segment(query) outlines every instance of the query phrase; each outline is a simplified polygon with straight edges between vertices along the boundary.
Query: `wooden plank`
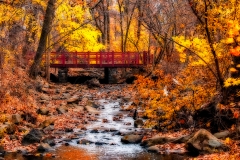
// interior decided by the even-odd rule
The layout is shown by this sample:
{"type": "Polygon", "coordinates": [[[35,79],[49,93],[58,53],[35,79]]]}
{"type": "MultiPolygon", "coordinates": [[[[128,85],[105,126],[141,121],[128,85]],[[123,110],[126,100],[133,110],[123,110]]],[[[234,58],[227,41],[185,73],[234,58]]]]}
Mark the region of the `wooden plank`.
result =
{"type": "Polygon", "coordinates": [[[51,54],[51,58],[52,64],[51,62],[51,67],[62,68],[62,67],[77,68],[86,68],[91,67],[95,68],[108,67],[114,68],[119,67],[126,67],[124,68],[131,67],[141,67],[144,65],[150,64],[152,60],[152,55],[150,55],[146,52],[141,53],[135,52],[124,52],[126,53],[120,52],[63,52],[58,53],[56,52],[52,52],[51,54]]]}

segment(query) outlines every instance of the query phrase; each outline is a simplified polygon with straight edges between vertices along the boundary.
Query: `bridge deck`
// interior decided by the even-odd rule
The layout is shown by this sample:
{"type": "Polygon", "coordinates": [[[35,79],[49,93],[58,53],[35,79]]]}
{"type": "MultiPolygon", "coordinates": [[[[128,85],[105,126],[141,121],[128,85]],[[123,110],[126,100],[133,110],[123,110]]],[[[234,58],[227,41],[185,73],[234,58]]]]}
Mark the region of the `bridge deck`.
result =
{"type": "Polygon", "coordinates": [[[50,67],[53,68],[102,68],[106,67],[111,68],[126,68],[141,67],[152,63],[152,55],[151,55],[147,52],[141,52],[143,53],[135,52],[52,52],[50,55],[50,67]]]}

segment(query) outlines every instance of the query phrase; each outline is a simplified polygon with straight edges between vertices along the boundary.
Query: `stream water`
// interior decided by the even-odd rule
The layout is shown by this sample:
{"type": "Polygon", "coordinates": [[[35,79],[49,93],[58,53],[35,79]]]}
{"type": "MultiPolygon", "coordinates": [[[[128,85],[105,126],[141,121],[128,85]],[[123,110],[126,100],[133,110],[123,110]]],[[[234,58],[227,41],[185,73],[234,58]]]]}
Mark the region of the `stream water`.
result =
{"type": "Polygon", "coordinates": [[[17,153],[13,154],[8,154],[4,157],[6,160],[15,159],[24,160],[29,159],[33,160],[37,159],[50,160],[54,159],[61,160],[159,160],[184,159],[184,157],[177,155],[161,155],[154,153],[150,153],[148,152],[138,144],[123,144],[121,141],[121,137],[120,133],[128,133],[132,132],[141,131],[141,129],[137,129],[133,127],[134,122],[133,118],[128,116],[128,112],[124,111],[120,111],[120,103],[121,99],[112,100],[110,99],[106,99],[102,100],[99,100],[100,108],[100,113],[97,121],[94,121],[89,124],[86,131],[82,131],[75,129],[74,132],[78,133],[78,139],[69,141],[67,146],[60,144],[56,146],[53,152],[56,156],[55,158],[51,158],[43,157],[44,158],[36,157],[24,157],[17,153]],[[76,142],[82,139],[86,139],[94,143],[88,144],[79,144],[76,142]],[[121,120],[113,121],[113,117],[117,115],[121,115],[121,120]],[[103,120],[108,122],[105,123],[104,124],[103,120]]]}

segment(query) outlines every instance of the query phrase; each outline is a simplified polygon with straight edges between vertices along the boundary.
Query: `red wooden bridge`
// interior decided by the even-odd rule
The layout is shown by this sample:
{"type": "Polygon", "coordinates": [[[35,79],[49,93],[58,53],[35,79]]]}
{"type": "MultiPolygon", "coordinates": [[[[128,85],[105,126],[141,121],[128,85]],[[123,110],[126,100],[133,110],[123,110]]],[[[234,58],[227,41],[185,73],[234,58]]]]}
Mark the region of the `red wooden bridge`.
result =
{"type": "Polygon", "coordinates": [[[154,55],[151,55],[147,52],[140,52],[142,53],[136,52],[54,52],[50,53],[50,67],[53,68],[129,68],[140,67],[145,66],[149,64],[152,64],[153,56],[154,55]]]}
{"type": "MultiPolygon", "coordinates": [[[[45,54],[42,60],[46,60],[51,68],[59,68],[58,73],[59,82],[66,82],[68,77],[67,75],[68,69],[66,68],[104,68],[104,78],[106,83],[109,83],[109,80],[111,76],[110,69],[111,68],[139,68],[153,63],[153,55],[150,55],[148,51],[147,53],[146,51],[144,52],[52,52],[46,56],[45,54]]],[[[33,58],[34,57],[34,53],[28,53],[26,57],[28,60],[33,58]]],[[[47,66],[47,74],[49,78],[49,70],[47,66]]]]}

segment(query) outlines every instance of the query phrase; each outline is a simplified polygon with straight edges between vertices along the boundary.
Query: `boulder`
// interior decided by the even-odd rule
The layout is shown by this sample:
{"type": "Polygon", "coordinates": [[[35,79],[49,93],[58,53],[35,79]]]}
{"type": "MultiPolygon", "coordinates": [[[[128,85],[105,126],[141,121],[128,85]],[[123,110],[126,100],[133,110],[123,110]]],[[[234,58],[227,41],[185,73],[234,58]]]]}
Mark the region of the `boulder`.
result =
{"type": "Polygon", "coordinates": [[[185,146],[188,151],[191,152],[196,152],[200,151],[211,152],[209,153],[219,150],[217,149],[221,149],[226,150],[227,148],[219,139],[214,136],[208,131],[204,129],[201,129],[198,131],[187,141],[185,146]]]}
{"type": "Polygon", "coordinates": [[[38,143],[40,142],[43,135],[43,133],[38,129],[31,129],[29,133],[24,136],[22,140],[22,144],[27,144],[38,143]]]}
{"type": "Polygon", "coordinates": [[[53,149],[51,147],[48,143],[42,143],[37,147],[37,151],[41,152],[45,152],[53,149]]]}
{"type": "Polygon", "coordinates": [[[140,143],[143,137],[144,136],[131,134],[130,135],[126,135],[121,138],[121,142],[126,143],[140,143]]]}
{"type": "Polygon", "coordinates": [[[70,144],[67,142],[64,143],[65,146],[69,146],[70,144]]]}
{"type": "Polygon", "coordinates": [[[21,114],[21,116],[23,119],[24,120],[27,122],[28,122],[29,126],[30,125],[36,124],[37,120],[37,118],[35,114],[28,112],[23,112],[23,114],[21,114]]]}
{"type": "Polygon", "coordinates": [[[103,124],[104,123],[108,123],[109,122],[108,119],[102,119],[103,124]]]}
{"type": "Polygon", "coordinates": [[[3,138],[5,133],[6,133],[7,125],[1,125],[0,130],[0,138],[3,138]]]}
{"type": "Polygon", "coordinates": [[[11,123],[7,123],[9,124],[6,124],[6,133],[9,134],[14,134],[16,130],[16,125],[11,123]]]}
{"type": "Polygon", "coordinates": [[[225,131],[219,132],[214,134],[215,137],[219,139],[223,139],[229,136],[230,134],[231,133],[227,130],[225,131]]]}
{"type": "Polygon", "coordinates": [[[91,106],[92,107],[97,109],[100,108],[100,105],[99,105],[92,101],[87,101],[87,105],[91,106]]]}
{"type": "Polygon", "coordinates": [[[87,145],[93,143],[92,141],[86,139],[82,139],[77,142],[79,144],[83,144],[87,145]]]}
{"type": "Polygon", "coordinates": [[[79,101],[79,97],[76,95],[75,95],[71,97],[67,100],[67,103],[77,103],[79,101]]]}
{"type": "Polygon", "coordinates": [[[142,119],[138,119],[134,121],[134,127],[139,128],[143,126],[144,124],[143,120],[142,119]]]}
{"type": "Polygon", "coordinates": [[[1,144],[0,146],[0,156],[5,154],[5,151],[3,146],[1,144]]]}
{"type": "Polygon", "coordinates": [[[98,128],[94,128],[89,132],[92,133],[99,133],[99,129],[98,128]]]}
{"type": "Polygon", "coordinates": [[[41,87],[44,88],[49,88],[51,86],[47,83],[46,83],[41,87]]]}
{"type": "Polygon", "coordinates": [[[21,132],[26,132],[30,130],[25,126],[18,126],[18,131],[21,132]]]}
{"type": "Polygon", "coordinates": [[[77,106],[72,110],[75,112],[83,112],[84,111],[84,107],[82,106],[77,106]]]}
{"type": "Polygon", "coordinates": [[[63,138],[62,141],[65,142],[71,142],[73,140],[71,138],[67,137],[65,138],[63,138]]]}
{"type": "Polygon", "coordinates": [[[51,125],[54,125],[54,120],[50,118],[51,119],[47,119],[42,122],[39,126],[41,129],[42,127],[42,129],[47,127],[51,125]]]}
{"type": "Polygon", "coordinates": [[[113,121],[121,121],[121,118],[120,117],[114,116],[113,119],[113,121]]]}
{"type": "Polygon", "coordinates": [[[49,136],[45,138],[41,141],[44,143],[46,143],[50,145],[51,146],[55,146],[56,144],[54,139],[56,138],[52,136],[49,136]]]}
{"type": "Polygon", "coordinates": [[[79,136],[78,136],[74,134],[68,137],[72,140],[80,139],[79,138],[79,136]]]}
{"type": "Polygon", "coordinates": [[[45,132],[53,131],[54,129],[54,125],[50,125],[46,127],[42,130],[45,132]]]}
{"type": "Polygon", "coordinates": [[[15,135],[11,134],[13,135],[9,135],[10,140],[19,140],[19,138],[15,135]]]}
{"type": "Polygon", "coordinates": [[[88,98],[87,97],[83,97],[81,101],[83,102],[87,102],[88,100],[88,98]]]}
{"type": "Polygon", "coordinates": [[[105,142],[95,142],[95,145],[104,145],[108,143],[105,142]]]}
{"type": "Polygon", "coordinates": [[[92,107],[88,105],[84,107],[88,112],[96,114],[99,114],[99,111],[95,108],[92,107]]]}
{"type": "Polygon", "coordinates": [[[3,137],[5,133],[10,134],[14,134],[16,130],[16,125],[11,123],[6,123],[8,124],[4,124],[0,126],[0,138],[2,138],[3,137]]]}
{"type": "Polygon", "coordinates": [[[14,114],[13,113],[12,118],[11,120],[13,124],[18,124],[22,122],[22,119],[20,114],[14,114]]]}
{"type": "Polygon", "coordinates": [[[56,107],[56,111],[59,113],[57,114],[63,114],[69,111],[68,110],[65,106],[61,106],[57,108],[56,107]]]}
{"type": "Polygon", "coordinates": [[[54,100],[60,100],[62,98],[58,95],[53,95],[52,98],[54,100]]]}
{"type": "Polygon", "coordinates": [[[39,108],[37,111],[38,114],[44,115],[48,115],[49,113],[49,109],[45,108],[39,108]]]}
{"type": "Polygon", "coordinates": [[[120,134],[120,135],[124,136],[134,134],[135,132],[131,130],[122,129],[121,128],[119,132],[120,134]]]}
{"type": "Polygon", "coordinates": [[[73,134],[78,137],[81,137],[85,135],[86,133],[83,131],[76,131],[78,132],[74,132],[73,134]]]}
{"type": "Polygon", "coordinates": [[[133,110],[134,112],[136,107],[131,105],[127,105],[129,106],[121,106],[120,112],[121,111],[130,111],[132,112],[128,115],[131,117],[133,117],[134,113],[133,110]]]}
{"type": "Polygon", "coordinates": [[[89,88],[96,87],[101,87],[101,85],[98,79],[94,78],[93,79],[86,81],[86,83],[89,88]]]}
{"type": "Polygon", "coordinates": [[[62,95],[62,99],[70,99],[71,97],[72,96],[68,93],[63,93],[62,95]]]}
{"type": "Polygon", "coordinates": [[[112,132],[117,132],[119,130],[115,128],[110,128],[109,131],[112,132]]]}
{"type": "Polygon", "coordinates": [[[149,147],[152,146],[159,144],[163,144],[174,141],[175,140],[177,139],[175,138],[163,137],[159,136],[155,136],[149,139],[144,140],[141,144],[143,146],[149,147]]]}
{"type": "Polygon", "coordinates": [[[158,153],[159,152],[159,148],[156,146],[150,146],[152,147],[148,147],[147,150],[149,152],[158,153]]]}
{"type": "Polygon", "coordinates": [[[131,98],[131,96],[129,95],[124,96],[122,99],[124,102],[130,102],[131,98]]]}
{"type": "Polygon", "coordinates": [[[47,95],[43,94],[42,94],[40,97],[41,100],[45,100],[48,101],[52,99],[47,95]]]}
{"type": "Polygon", "coordinates": [[[47,94],[55,93],[55,89],[51,89],[44,87],[40,89],[42,90],[41,91],[47,94]]]}
{"type": "Polygon", "coordinates": [[[73,132],[73,128],[65,128],[65,132],[73,132]]]}
{"type": "Polygon", "coordinates": [[[44,81],[41,79],[37,79],[35,82],[36,86],[35,84],[36,88],[36,90],[40,92],[41,92],[41,88],[42,89],[44,85],[44,81]]]}

